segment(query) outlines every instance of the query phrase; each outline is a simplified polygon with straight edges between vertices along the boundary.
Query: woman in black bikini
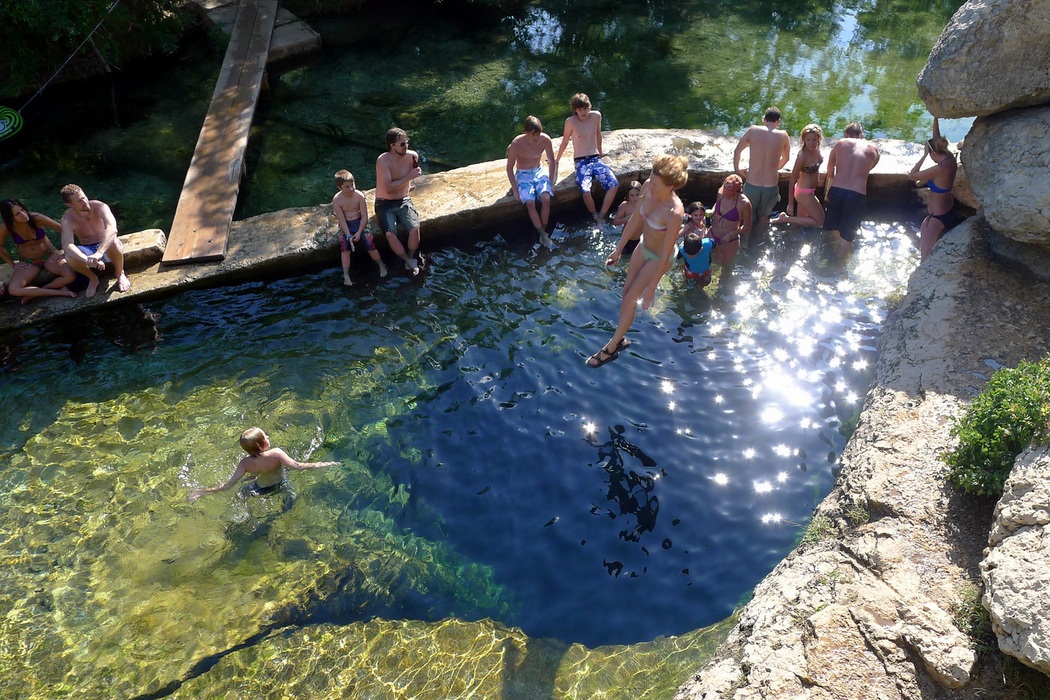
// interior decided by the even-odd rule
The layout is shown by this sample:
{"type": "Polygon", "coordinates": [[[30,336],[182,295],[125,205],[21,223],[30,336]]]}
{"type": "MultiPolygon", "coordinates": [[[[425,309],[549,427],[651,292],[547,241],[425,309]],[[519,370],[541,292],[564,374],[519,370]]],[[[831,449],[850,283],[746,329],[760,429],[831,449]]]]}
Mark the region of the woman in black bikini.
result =
{"type": "Polygon", "coordinates": [[[22,297],[23,304],[34,297],[49,296],[76,297],[75,293],[65,288],[75,280],[76,275],[68,265],[61,250],[57,250],[46,234],[45,227],[60,233],[62,228],[56,221],[42,214],[28,211],[19,200],[6,199],[0,202],[0,213],[3,223],[0,227],[0,257],[13,267],[13,272],[8,288],[10,295],[22,297]],[[44,268],[57,277],[42,287],[29,286],[44,268]],[[9,234],[17,246],[19,262],[14,262],[3,246],[9,234]]]}
{"type": "Polygon", "coordinates": [[[928,216],[923,221],[920,230],[920,252],[922,262],[928,257],[939,238],[957,223],[954,211],[954,199],[952,192],[958,168],[956,157],[948,150],[948,140],[940,135],[938,118],[934,116],[933,127],[933,137],[926,142],[922,156],[910,172],[909,176],[921,187],[929,188],[927,203],[928,216]],[[920,170],[927,156],[935,163],[930,167],[920,170]]]}
{"type": "Polygon", "coordinates": [[[739,175],[733,174],[727,177],[719,191],[713,210],[712,221],[709,234],[716,242],[713,259],[721,265],[723,275],[731,274],[734,258],[741,245],[740,238],[750,232],[752,225],[752,206],[750,200],[741,192],[743,181],[739,175]]]}

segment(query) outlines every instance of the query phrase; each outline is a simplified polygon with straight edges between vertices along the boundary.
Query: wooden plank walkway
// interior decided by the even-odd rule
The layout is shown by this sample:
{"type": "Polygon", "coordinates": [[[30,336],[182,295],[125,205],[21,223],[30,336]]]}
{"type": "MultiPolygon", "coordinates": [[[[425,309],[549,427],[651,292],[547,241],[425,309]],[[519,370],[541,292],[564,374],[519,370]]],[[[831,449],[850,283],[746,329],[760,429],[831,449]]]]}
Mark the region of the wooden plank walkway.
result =
{"type": "Polygon", "coordinates": [[[230,42],[177,206],[163,260],[168,265],[224,259],[226,252],[229,233],[241,181],[245,151],[256,105],[262,86],[269,45],[277,12],[277,0],[241,0],[230,42]]]}

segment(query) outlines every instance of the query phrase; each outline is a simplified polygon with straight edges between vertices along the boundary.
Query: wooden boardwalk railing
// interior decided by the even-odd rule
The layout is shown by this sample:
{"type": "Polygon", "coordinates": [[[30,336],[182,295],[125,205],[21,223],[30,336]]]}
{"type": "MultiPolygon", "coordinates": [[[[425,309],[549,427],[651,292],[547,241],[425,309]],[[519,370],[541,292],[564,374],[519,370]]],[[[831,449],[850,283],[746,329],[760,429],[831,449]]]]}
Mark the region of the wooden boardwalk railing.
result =
{"type": "Polygon", "coordinates": [[[277,0],[241,0],[229,45],[179,200],[162,262],[176,264],[224,259],[243,169],[244,155],[257,101],[262,87],[269,45],[277,12],[277,0]]]}

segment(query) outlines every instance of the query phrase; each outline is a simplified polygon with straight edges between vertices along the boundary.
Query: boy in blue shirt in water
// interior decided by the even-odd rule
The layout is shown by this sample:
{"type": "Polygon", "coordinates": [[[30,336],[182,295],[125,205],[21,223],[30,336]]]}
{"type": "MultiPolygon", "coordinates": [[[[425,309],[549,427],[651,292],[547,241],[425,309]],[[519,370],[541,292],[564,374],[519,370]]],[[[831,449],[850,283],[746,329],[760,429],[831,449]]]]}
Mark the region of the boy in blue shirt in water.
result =
{"type": "Polygon", "coordinates": [[[694,232],[686,235],[685,239],[680,245],[679,250],[684,263],[684,275],[686,280],[695,282],[699,288],[707,287],[711,280],[711,253],[714,247],[714,241],[708,237],[703,237],[699,234],[694,232]]]}

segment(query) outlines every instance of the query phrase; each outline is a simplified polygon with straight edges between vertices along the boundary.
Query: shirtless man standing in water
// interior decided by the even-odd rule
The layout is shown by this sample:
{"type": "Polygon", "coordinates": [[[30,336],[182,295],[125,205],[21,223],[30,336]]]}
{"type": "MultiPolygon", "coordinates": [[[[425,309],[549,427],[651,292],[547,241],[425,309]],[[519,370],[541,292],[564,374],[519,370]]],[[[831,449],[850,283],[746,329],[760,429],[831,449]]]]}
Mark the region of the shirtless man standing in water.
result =
{"type": "Polygon", "coordinates": [[[852,122],[846,126],[843,137],[836,142],[829,154],[825,198],[827,211],[823,229],[834,234],[832,242],[837,257],[844,261],[849,255],[854,239],[866,210],[866,187],[869,174],[881,158],[878,149],[874,144],[864,138],[861,123],[852,122]]]}
{"type": "Polygon", "coordinates": [[[405,262],[405,268],[413,275],[419,274],[419,264],[414,258],[420,244],[420,230],[419,215],[409,195],[413,180],[422,174],[418,153],[409,149],[409,138],[404,130],[395,127],[388,130],[386,134],[387,151],[377,157],[376,168],[375,207],[377,223],[385,233],[387,242],[392,251],[405,262]],[[407,252],[397,236],[399,225],[407,230],[407,252]]]}
{"type": "Polygon", "coordinates": [[[96,271],[105,270],[107,262],[112,263],[117,282],[117,288],[121,293],[131,289],[131,282],[124,272],[123,247],[118,237],[116,221],[108,205],[98,200],[90,200],[79,185],[69,184],[62,188],[61,195],[68,209],[61,218],[61,242],[69,266],[75,271],[87,277],[89,282],[85,297],[92,298],[98,290],[99,280],[96,271]]]}
{"type": "Polygon", "coordinates": [[[769,223],[770,215],[779,198],[779,171],[790,159],[790,139],[787,132],[779,128],[781,113],[777,107],[771,107],[765,112],[763,124],[749,127],[736,146],[734,153],[734,169],[745,181],[742,192],[753,205],[754,229],[761,230],[769,223]],[[740,167],[741,155],[745,149],[749,149],[749,166],[745,169],[740,167]]]}

